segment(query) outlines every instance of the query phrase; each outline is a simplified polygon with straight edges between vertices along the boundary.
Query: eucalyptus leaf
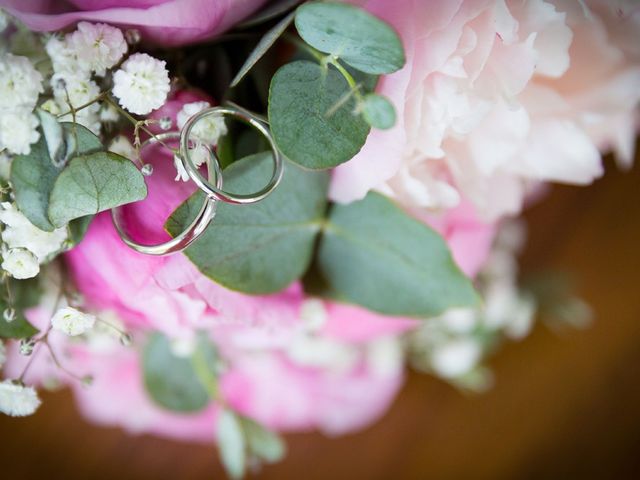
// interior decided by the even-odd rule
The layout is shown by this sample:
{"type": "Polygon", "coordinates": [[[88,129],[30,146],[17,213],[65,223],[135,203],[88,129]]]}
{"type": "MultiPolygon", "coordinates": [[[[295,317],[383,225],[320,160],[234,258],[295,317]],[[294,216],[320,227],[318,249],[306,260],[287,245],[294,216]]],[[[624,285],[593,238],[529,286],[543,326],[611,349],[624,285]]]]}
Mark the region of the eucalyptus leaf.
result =
{"type": "Polygon", "coordinates": [[[286,453],[286,447],[282,438],[276,433],[267,429],[262,425],[247,417],[241,417],[242,428],[246,435],[249,451],[260,459],[269,463],[274,463],[282,459],[286,453]]]}
{"type": "Polygon", "coordinates": [[[393,127],[396,121],[396,115],[395,108],[388,99],[380,95],[374,94],[369,94],[364,97],[362,108],[363,117],[372,127],[380,129],[389,129],[393,127]]]}
{"type": "Polygon", "coordinates": [[[370,127],[363,118],[355,113],[356,107],[354,95],[344,77],[333,69],[328,69],[307,61],[296,61],[280,68],[271,80],[269,103],[269,120],[273,136],[280,150],[291,160],[305,167],[313,169],[326,169],[334,167],[349,160],[356,155],[365,143],[370,127]]]}
{"type": "Polygon", "coordinates": [[[58,227],[64,226],[74,219],[98,213],[119,206],[144,199],[148,195],[144,177],[132,162],[128,159],[112,152],[97,152],[92,154],[80,156],[71,160],[55,181],[50,197],[48,216],[52,224],[58,227]]]}
{"type": "Polygon", "coordinates": [[[142,367],[145,387],[152,400],[159,405],[169,410],[181,412],[193,412],[201,410],[209,404],[211,399],[208,390],[201,382],[190,358],[178,357],[172,352],[170,342],[165,336],[159,333],[155,333],[150,336],[142,354],[142,367]]]}
{"type": "Polygon", "coordinates": [[[61,166],[62,163],[59,159],[64,156],[66,150],[64,142],[64,130],[62,126],[53,115],[46,111],[41,109],[37,109],[36,112],[40,121],[40,126],[44,136],[50,158],[56,166],[61,166]]]}
{"type": "Polygon", "coordinates": [[[303,0],[277,0],[273,1],[254,16],[238,25],[238,28],[247,28],[267,22],[285,13],[293,8],[303,0]]]}
{"type": "Polygon", "coordinates": [[[323,2],[310,2],[299,7],[296,12],[295,25],[301,37],[310,45],[320,51],[338,57],[346,63],[363,72],[374,74],[387,74],[399,70],[406,63],[402,43],[396,32],[386,23],[360,8],[343,3],[323,2]]]}
{"type": "MultiPolygon", "coordinates": [[[[306,171],[286,161],[284,177],[279,186],[263,201],[250,205],[219,204],[215,220],[200,238],[184,252],[203,274],[229,289],[255,294],[264,294],[278,292],[303,275],[311,261],[316,237],[321,227],[326,207],[326,193],[328,186],[328,177],[327,173],[306,171]]],[[[225,189],[238,193],[247,193],[261,189],[271,175],[273,164],[270,153],[264,152],[238,160],[224,170],[225,189]]],[[[203,202],[202,193],[196,193],[173,213],[166,225],[168,232],[175,235],[191,222],[203,202]]]]}
{"type": "Polygon", "coordinates": [[[219,414],[216,426],[216,437],[218,448],[223,466],[230,477],[234,479],[239,479],[243,477],[247,466],[246,449],[246,440],[239,417],[233,412],[227,409],[222,409],[219,414]]]}
{"type": "Polygon", "coordinates": [[[319,245],[318,268],[332,290],[342,299],[384,314],[422,318],[437,315],[449,308],[476,305],[479,299],[470,280],[466,278],[454,262],[445,242],[438,234],[421,222],[412,218],[387,198],[377,193],[370,193],[362,200],[346,205],[336,205],[332,208],[319,245]]]}
{"type": "Polygon", "coordinates": [[[29,323],[19,311],[16,317],[11,323],[6,321],[2,314],[7,305],[2,305],[2,311],[0,311],[0,338],[6,338],[19,339],[32,337],[40,331],[29,323]]]}
{"type": "Polygon", "coordinates": [[[233,88],[241,81],[252,68],[264,55],[273,45],[289,26],[293,21],[296,12],[293,12],[280,21],[263,36],[255,48],[251,53],[237,74],[232,81],[230,86],[233,88]]]}
{"type": "Polygon", "coordinates": [[[76,245],[80,243],[86,234],[91,223],[95,215],[88,215],[83,217],[77,218],[69,222],[68,227],[68,239],[71,241],[72,245],[76,245]]]}
{"type": "MultiPolygon", "coordinates": [[[[12,163],[10,176],[18,208],[35,226],[45,231],[53,231],[55,226],[48,217],[49,199],[55,183],[62,170],[61,166],[56,166],[50,156],[44,134],[41,134],[39,141],[31,146],[31,154],[17,156],[12,163]]],[[[81,125],[66,122],[61,124],[65,134],[72,136],[75,140],[75,153],[80,155],[98,151],[103,149],[103,145],[97,136],[81,125]]]]}

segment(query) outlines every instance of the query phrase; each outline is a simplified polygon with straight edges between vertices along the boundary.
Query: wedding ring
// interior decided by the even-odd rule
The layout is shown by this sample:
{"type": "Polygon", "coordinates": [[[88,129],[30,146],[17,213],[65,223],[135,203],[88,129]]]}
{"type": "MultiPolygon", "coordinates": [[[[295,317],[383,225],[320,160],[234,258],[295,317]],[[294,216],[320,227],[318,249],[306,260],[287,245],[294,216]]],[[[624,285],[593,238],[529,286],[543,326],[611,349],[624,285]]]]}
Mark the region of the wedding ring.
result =
{"type": "Polygon", "coordinates": [[[218,200],[233,204],[250,204],[258,202],[267,197],[278,186],[283,174],[283,162],[282,157],[268,128],[265,121],[245,110],[234,106],[219,106],[202,110],[190,118],[182,129],[180,140],[180,151],[188,174],[198,187],[206,193],[209,198],[218,200]],[[190,155],[189,149],[191,141],[190,137],[192,130],[198,122],[207,117],[214,116],[231,116],[256,129],[267,140],[272,151],[274,165],[272,177],[264,188],[259,191],[249,194],[236,194],[222,190],[220,185],[214,185],[202,176],[190,155]]]}
{"type": "MultiPolygon", "coordinates": [[[[185,249],[197,239],[204,232],[215,216],[216,208],[216,200],[205,196],[205,200],[194,220],[179,234],[169,241],[160,244],[150,245],[141,244],[129,237],[122,225],[122,207],[113,208],[111,212],[113,223],[120,237],[126,245],[140,253],[158,256],[179,252],[185,249]]],[[[222,188],[222,172],[216,156],[212,149],[206,145],[209,154],[206,161],[208,172],[209,182],[215,182],[217,189],[222,188]]],[[[175,140],[180,139],[180,132],[168,132],[151,137],[142,144],[140,150],[149,145],[158,143],[167,140],[175,140]]],[[[178,159],[186,169],[186,163],[180,154],[178,159]]]]}

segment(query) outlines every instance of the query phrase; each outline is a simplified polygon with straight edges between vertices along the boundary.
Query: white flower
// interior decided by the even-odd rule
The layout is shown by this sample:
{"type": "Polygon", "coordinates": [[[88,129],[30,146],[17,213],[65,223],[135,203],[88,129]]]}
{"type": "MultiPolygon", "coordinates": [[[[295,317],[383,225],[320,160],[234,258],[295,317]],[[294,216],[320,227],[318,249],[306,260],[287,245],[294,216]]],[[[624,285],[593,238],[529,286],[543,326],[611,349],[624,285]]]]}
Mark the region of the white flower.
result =
{"type": "MultiPolygon", "coordinates": [[[[100,94],[100,90],[97,84],[91,79],[89,74],[81,71],[69,72],[57,73],[53,75],[50,81],[55,98],[61,111],[65,112],[70,110],[70,107],[78,108],[92,101],[100,94]]],[[[100,119],[99,115],[100,107],[99,103],[94,103],[76,112],[75,116],[75,122],[84,126],[99,136],[100,130],[100,119]]],[[[59,120],[69,122],[74,120],[73,114],[68,114],[61,117],[59,120]]]]}
{"type": "Polygon", "coordinates": [[[129,139],[123,135],[117,135],[113,140],[109,146],[108,150],[112,152],[127,158],[132,161],[136,160],[138,156],[136,151],[129,139]]]}
{"type": "Polygon", "coordinates": [[[28,250],[23,248],[13,248],[3,254],[2,269],[10,274],[13,278],[22,279],[32,278],[38,275],[40,268],[38,260],[36,256],[28,250]]]}
{"type": "MultiPolygon", "coordinates": [[[[217,144],[219,138],[227,133],[227,128],[223,117],[211,115],[199,120],[191,131],[192,139],[206,144],[213,145],[217,144]]],[[[177,115],[177,120],[178,128],[182,129],[189,119],[196,114],[203,110],[212,107],[207,101],[202,101],[185,104],[177,115]]]]}
{"type": "Polygon", "coordinates": [[[166,68],[166,62],[158,60],[146,54],[136,53],[128,58],[122,65],[121,69],[115,72],[113,79],[114,84],[113,93],[119,100],[120,104],[126,109],[134,114],[145,115],[162,106],[165,102],[170,89],[170,82],[168,72],[166,68]]]}
{"type": "Polygon", "coordinates": [[[63,228],[57,229],[52,232],[46,232],[39,229],[32,224],[22,213],[18,211],[14,204],[5,202],[0,205],[0,222],[4,224],[5,228],[2,234],[2,240],[10,248],[25,248],[35,255],[40,263],[46,260],[48,256],[61,250],[64,242],[67,237],[67,230],[63,228]]]}
{"type": "Polygon", "coordinates": [[[38,141],[40,135],[37,129],[39,123],[37,118],[32,112],[30,108],[15,108],[4,110],[0,109],[0,150],[6,149],[11,153],[21,155],[26,155],[30,153],[32,144],[38,141]]]}
{"type": "Polygon", "coordinates": [[[287,347],[286,353],[290,361],[299,366],[305,367],[324,368],[335,371],[347,371],[354,366],[359,357],[357,350],[347,344],[328,338],[302,334],[294,337],[287,347]]]}
{"type": "Polygon", "coordinates": [[[88,75],[90,71],[88,64],[81,64],[78,60],[77,53],[69,44],[68,37],[60,38],[56,36],[52,36],[47,42],[45,47],[48,54],[52,61],[54,73],[83,73],[88,75]]]}
{"type": "Polygon", "coordinates": [[[386,336],[375,339],[367,344],[367,364],[370,372],[376,376],[385,377],[391,377],[399,374],[402,370],[404,366],[404,354],[400,338],[395,336],[386,336]]]}
{"type": "Polygon", "coordinates": [[[18,107],[33,109],[38,101],[39,94],[43,92],[43,88],[42,84],[43,80],[42,76],[34,67],[28,58],[9,54],[0,55],[0,109],[12,109],[18,107]]]}
{"type": "Polygon", "coordinates": [[[110,103],[105,103],[100,110],[99,117],[100,115],[100,121],[104,123],[112,122],[116,122],[120,120],[120,114],[116,108],[110,103]]]}
{"type": "Polygon", "coordinates": [[[431,362],[433,370],[439,375],[446,378],[454,378],[469,372],[479,361],[482,354],[482,350],[479,344],[474,340],[470,338],[463,338],[438,345],[432,355],[431,362]]]}
{"type": "Polygon", "coordinates": [[[68,44],[76,53],[79,62],[84,63],[94,72],[100,76],[105,75],[106,70],[116,65],[127,51],[127,44],[121,31],[117,28],[101,23],[97,24],[93,24],[86,22],[80,22],[77,26],[77,30],[69,35],[67,40],[68,44]]]}
{"type": "Polygon", "coordinates": [[[185,168],[181,158],[174,154],[174,167],[176,168],[177,174],[174,181],[181,181],[186,182],[190,180],[189,175],[185,168]]]}
{"type": "Polygon", "coordinates": [[[6,354],[6,347],[5,347],[3,342],[1,340],[0,342],[0,367],[1,369],[5,362],[7,357],[6,354]]]}
{"type": "Polygon", "coordinates": [[[304,300],[300,308],[300,318],[305,329],[310,332],[319,332],[327,320],[328,316],[324,302],[320,299],[316,298],[310,298],[305,300],[304,300]]]}
{"type": "Polygon", "coordinates": [[[81,335],[92,329],[97,318],[93,315],[84,313],[72,307],[66,307],[58,310],[52,318],[51,321],[53,328],[70,336],[76,336],[81,335]]]}
{"type": "Polygon", "coordinates": [[[10,416],[19,417],[27,416],[33,414],[42,403],[33,387],[23,385],[10,380],[5,380],[0,383],[0,412],[4,413],[10,416]]]}

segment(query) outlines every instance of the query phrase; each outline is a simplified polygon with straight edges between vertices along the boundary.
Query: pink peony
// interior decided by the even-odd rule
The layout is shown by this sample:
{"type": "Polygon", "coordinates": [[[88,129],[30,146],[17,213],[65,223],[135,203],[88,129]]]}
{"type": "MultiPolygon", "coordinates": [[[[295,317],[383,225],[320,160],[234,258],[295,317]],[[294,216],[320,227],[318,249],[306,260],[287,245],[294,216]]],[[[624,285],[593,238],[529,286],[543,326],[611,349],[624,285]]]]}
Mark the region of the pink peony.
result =
{"type": "Polygon", "coordinates": [[[126,28],[135,28],[141,31],[144,39],[166,46],[174,46],[206,40],[223,32],[255,11],[264,4],[267,0],[227,0],[223,1],[199,0],[0,0],[0,6],[23,22],[31,29],[38,31],[53,31],[65,28],[81,20],[106,23],[126,28]]]}
{"type": "Polygon", "coordinates": [[[404,41],[408,62],[403,70],[382,78],[377,90],[395,102],[399,123],[390,131],[373,131],[361,152],[351,161],[336,169],[330,192],[336,201],[347,202],[360,198],[370,189],[381,190],[411,209],[448,209],[467,199],[488,219],[519,212],[530,188],[542,180],[586,185],[603,173],[600,151],[614,149],[625,166],[632,161],[640,95],[640,9],[634,0],[605,1],[543,0],[520,1],[466,0],[397,1],[365,0],[353,1],[395,26],[404,41]]]}

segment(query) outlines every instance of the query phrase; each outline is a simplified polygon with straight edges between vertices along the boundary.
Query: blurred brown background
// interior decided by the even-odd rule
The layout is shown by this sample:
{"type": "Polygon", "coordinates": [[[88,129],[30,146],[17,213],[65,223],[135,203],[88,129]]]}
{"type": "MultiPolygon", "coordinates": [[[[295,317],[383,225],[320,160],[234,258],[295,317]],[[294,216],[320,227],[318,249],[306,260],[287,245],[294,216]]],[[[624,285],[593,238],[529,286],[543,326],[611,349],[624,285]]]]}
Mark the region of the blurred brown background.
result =
{"type": "MultiPolygon", "coordinates": [[[[380,422],[363,432],[332,440],[316,434],[289,435],[289,455],[283,463],[263,469],[257,479],[435,479],[640,478],[640,221],[640,168],[621,174],[608,162],[608,175],[589,188],[555,187],[548,198],[527,212],[531,236],[522,260],[524,272],[549,268],[568,271],[581,280],[577,292],[592,305],[597,318],[591,328],[558,334],[539,324],[530,337],[517,344],[507,344],[491,361],[497,385],[486,394],[467,396],[430,377],[413,374],[391,410],[380,422]]],[[[0,479],[20,480],[49,478],[84,479],[224,479],[213,447],[187,445],[150,437],[130,437],[118,430],[91,427],[76,413],[69,392],[44,395],[44,403],[37,415],[28,419],[0,418],[0,479]]]]}

